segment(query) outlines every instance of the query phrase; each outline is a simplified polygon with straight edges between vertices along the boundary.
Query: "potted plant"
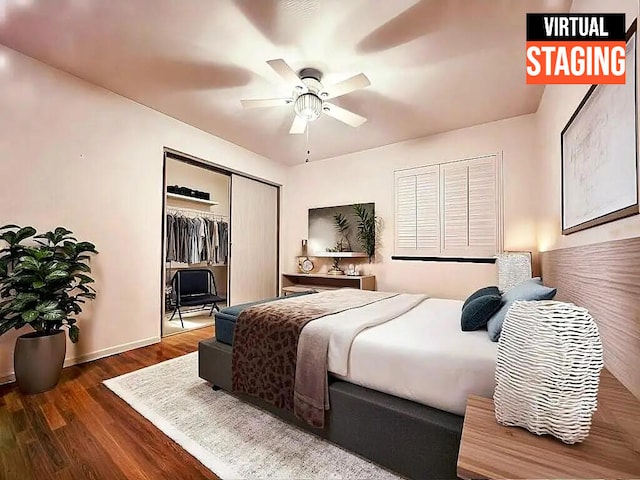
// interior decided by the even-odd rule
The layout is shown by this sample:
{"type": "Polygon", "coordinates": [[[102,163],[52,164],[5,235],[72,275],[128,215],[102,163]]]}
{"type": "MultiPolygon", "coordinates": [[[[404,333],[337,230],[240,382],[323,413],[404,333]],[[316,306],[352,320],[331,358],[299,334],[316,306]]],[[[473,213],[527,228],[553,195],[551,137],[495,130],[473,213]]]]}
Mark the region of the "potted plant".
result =
{"type": "Polygon", "coordinates": [[[34,331],[17,338],[14,353],[14,367],[16,380],[20,389],[27,394],[39,393],[51,389],[57,384],[63,365],[66,352],[66,342],[63,328],[67,329],[71,342],[76,343],[79,338],[79,330],[75,316],[82,311],[82,304],[95,298],[95,291],[90,284],[95,281],[88,275],[92,271],[88,263],[91,253],[98,253],[91,242],[78,242],[72,232],[62,227],[37,236],[34,227],[20,227],[16,225],[0,226],[0,239],[7,244],[0,252],[0,336],[11,329],[19,329],[28,324],[34,331]]]}
{"type": "Polygon", "coordinates": [[[364,252],[367,254],[369,263],[371,263],[375,256],[377,232],[377,228],[379,225],[379,217],[376,217],[373,212],[367,209],[366,205],[360,204],[353,205],[354,214],[356,218],[357,226],[356,236],[364,252]]]}

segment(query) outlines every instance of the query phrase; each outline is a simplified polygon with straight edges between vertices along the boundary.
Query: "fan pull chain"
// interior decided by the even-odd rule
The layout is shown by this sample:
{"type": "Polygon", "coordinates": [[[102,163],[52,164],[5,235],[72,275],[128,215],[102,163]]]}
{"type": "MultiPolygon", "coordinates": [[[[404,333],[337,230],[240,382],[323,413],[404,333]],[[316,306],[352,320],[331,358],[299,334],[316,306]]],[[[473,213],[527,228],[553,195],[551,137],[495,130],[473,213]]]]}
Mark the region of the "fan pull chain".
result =
{"type": "Polygon", "coordinates": [[[306,139],[307,155],[305,163],[308,163],[309,161],[310,152],[309,145],[309,134],[310,126],[308,123],[307,126],[305,133],[306,137],[306,139]]]}

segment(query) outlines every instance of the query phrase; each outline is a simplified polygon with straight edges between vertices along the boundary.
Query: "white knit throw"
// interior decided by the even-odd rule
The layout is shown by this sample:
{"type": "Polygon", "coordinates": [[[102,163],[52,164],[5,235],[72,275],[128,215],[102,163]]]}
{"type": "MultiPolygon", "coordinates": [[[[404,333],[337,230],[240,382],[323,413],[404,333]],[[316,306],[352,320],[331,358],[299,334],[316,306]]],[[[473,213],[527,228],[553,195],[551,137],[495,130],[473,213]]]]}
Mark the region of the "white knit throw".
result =
{"type": "Polygon", "coordinates": [[[506,316],[498,346],[496,373],[496,385],[494,397],[496,419],[501,424],[509,426],[521,426],[536,434],[551,434],[569,445],[583,441],[588,436],[592,416],[597,407],[597,397],[600,371],[603,366],[603,353],[597,325],[586,309],[567,303],[552,301],[518,301],[511,306],[506,316]]]}

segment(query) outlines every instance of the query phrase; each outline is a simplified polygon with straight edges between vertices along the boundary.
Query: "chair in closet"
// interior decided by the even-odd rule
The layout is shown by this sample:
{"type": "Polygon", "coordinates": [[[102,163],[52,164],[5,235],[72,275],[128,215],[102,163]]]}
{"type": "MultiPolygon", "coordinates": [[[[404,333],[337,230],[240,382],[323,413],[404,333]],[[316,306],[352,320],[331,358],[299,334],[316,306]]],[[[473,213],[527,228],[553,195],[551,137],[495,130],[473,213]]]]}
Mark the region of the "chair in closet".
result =
{"type": "Polygon", "coordinates": [[[213,313],[214,309],[219,311],[218,303],[226,301],[226,298],[218,295],[214,276],[210,269],[181,269],[176,271],[172,279],[172,285],[175,298],[175,308],[169,320],[172,321],[177,311],[180,319],[182,328],[184,328],[181,307],[194,306],[201,306],[205,307],[211,304],[210,317],[213,313]]]}

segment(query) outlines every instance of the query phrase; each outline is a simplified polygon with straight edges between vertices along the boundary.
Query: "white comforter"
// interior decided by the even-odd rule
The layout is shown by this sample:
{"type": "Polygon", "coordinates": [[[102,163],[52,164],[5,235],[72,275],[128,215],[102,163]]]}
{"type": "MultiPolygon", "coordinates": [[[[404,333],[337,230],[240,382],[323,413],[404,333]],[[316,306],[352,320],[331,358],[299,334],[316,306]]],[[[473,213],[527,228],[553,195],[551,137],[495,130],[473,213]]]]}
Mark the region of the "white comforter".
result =
{"type": "Polygon", "coordinates": [[[460,327],[461,301],[440,299],[426,299],[419,295],[403,295],[394,297],[357,309],[331,315],[332,332],[329,345],[328,364],[329,371],[350,382],[457,414],[464,414],[467,396],[473,394],[488,397],[493,396],[497,343],[490,341],[486,331],[462,332],[460,327]]]}

